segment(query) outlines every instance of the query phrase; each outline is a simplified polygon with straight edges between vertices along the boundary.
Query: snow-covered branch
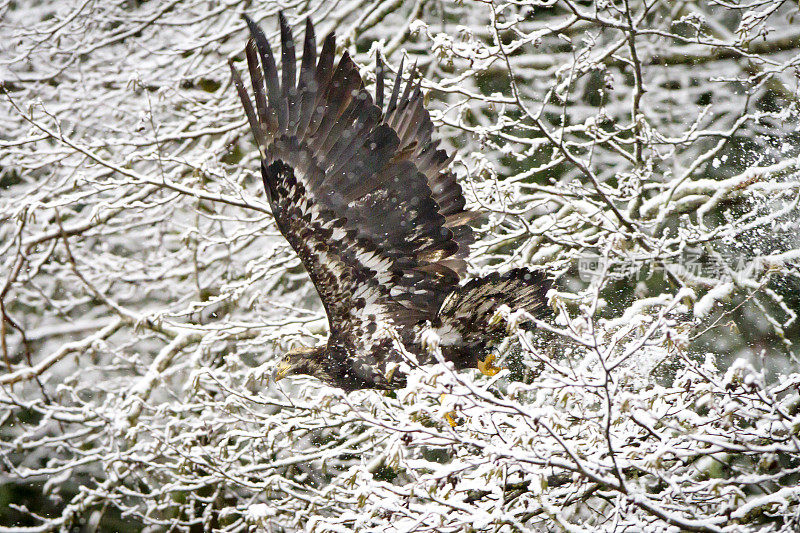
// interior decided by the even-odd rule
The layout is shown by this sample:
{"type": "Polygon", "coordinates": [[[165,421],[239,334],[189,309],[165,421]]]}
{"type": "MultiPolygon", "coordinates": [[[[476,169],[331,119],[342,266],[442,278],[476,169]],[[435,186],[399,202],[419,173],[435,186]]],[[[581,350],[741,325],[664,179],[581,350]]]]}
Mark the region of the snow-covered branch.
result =
{"type": "Polygon", "coordinates": [[[124,2],[0,0],[0,488],[0,531],[130,530],[229,531],[797,531],[800,526],[800,375],[798,371],[800,214],[800,36],[796,1],[433,1],[361,0],[261,3],[190,0],[124,2]],[[290,348],[323,342],[327,333],[324,312],[299,261],[276,229],[261,187],[257,154],[227,69],[227,59],[241,60],[246,34],[242,11],[260,21],[275,42],[279,7],[300,36],[307,15],[315,21],[319,38],[333,28],[357,62],[368,86],[374,84],[374,52],[381,50],[393,77],[403,56],[422,73],[429,109],[473,209],[483,210],[469,274],[527,265],[544,268],[557,282],[551,297],[554,315],[529,332],[514,309],[503,315],[513,336],[497,349],[504,370],[492,377],[439,364],[413,370],[401,391],[344,393],[307,378],[269,382],[273,362],[290,348]]]}

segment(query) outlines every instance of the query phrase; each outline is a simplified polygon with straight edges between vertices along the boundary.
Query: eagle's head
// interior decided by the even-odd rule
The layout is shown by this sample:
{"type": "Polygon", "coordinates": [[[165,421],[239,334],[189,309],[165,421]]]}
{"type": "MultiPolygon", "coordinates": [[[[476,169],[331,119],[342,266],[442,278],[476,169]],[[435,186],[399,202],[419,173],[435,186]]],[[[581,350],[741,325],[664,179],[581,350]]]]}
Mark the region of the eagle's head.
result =
{"type": "Polygon", "coordinates": [[[309,375],[327,382],[331,380],[323,362],[325,346],[319,346],[310,348],[302,347],[291,350],[284,356],[276,366],[273,375],[274,380],[277,381],[287,376],[299,374],[309,375]]]}
{"type": "Polygon", "coordinates": [[[310,348],[300,348],[289,351],[276,366],[272,377],[277,381],[287,376],[300,374],[312,376],[332,386],[340,388],[347,392],[362,389],[393,389],[405,386],[405,376],[398,373],[394,374],[388,378],[376,370],[371,372],[363,367],[358,371],[352,367],[352,359],[344,347],[336,343],[310,348]]]}

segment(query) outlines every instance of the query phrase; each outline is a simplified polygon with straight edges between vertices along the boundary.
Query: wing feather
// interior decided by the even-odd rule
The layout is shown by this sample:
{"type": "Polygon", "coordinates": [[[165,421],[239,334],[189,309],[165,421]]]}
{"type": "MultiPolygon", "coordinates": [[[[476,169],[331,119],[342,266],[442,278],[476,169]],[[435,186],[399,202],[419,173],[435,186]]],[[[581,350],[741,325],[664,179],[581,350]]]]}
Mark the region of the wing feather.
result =
{"type": "Polygon", "coordinates": [[[263,31],[254,21],[245,15],[243,15],[259,53],[263,70],[263,76],[265,79],[270,109],[276,114],[278,127],[281,131],[285,128],[286,122],[286,118],[283,112],[283,107],[280,102],[280,93],[278,80],[277,69],[270,45],[263,31]]]}
{"type": "Polygon", "coordinates": [[[236,89],[240,97],[249,123],[261,155],[263,160],[267,147],[267,143],[263,126],[259,121],[241,77],[233,65],[233,62],[229,60],[229,64],[236,89]]]}
{"type": "Polygon", "coordinates": [[[402,75],[404,63],[404,57],[402,57],[398,68],[397,73],[390,98],[387,108],[386,113],[387,116],[393,112],[396,107],[400,89],[402,79],[402,75]]]}
{"type": "Polygon", "coordinates": [[[376,53],[376,76],[375,99],[376,106],[382,110],[384,94],[384,78],[385,74],[384,67],[380,52],[376,53]]]}
{"type": "Polygon", "coordinates": [[[452,174],[443,173],[448,157],[431,138],[433,125],[422,104],[421,85],[409,79],[400,95],[402,63],[385,112],[383,108],[384,64],[379,56],[375,99],[366,91],[357,67],[346,50],[335,67],[335,34],[327,35],[317,58],[314,26],[308,21],[298,77],[293,33],[284,16],[279,15],[282,72],[280,85],[272,51],[263,31],[250,18],[246,18],[253,41],[246,52],[255,98],[255,110],[233,64],[234,81],[260,149],[264,184],[278,227],[301,258],[320,295],[329,318],[331,334],[367,351],[378,342],[371,333],[380,321],[390,322],[400,329],[434,317],[445,298],[458,282],[471,236],[461,190],[452,174]]]}
{"type": "Polygon", "coordinates": [[[414,68],[400,96],[400,88],[404,63],[401,59],[392,93],[383,120],[394,128],[400,140],[400,151],[411,150],[409,158],[426,177],[434,199],[440,207],[439,212],[446,217],[445,226],[453,231],[453,239],[459,243],[459,251],[447,263],[462,275],[466,269],[466,258],[469,252],[469,247],[474,241],[474,233],[468,223],[481,213],[465,211],[466,202],[463,192],[454,175],[448,168],[453,158],[443,149],[439,148],[439,141],[432,140],[433,124],[428,112],[424,107],[421,89],[421,78],[414,84],[414,68]]]}
{"type": "Polygon", "coordinates": [[[316,40],[314,28],[309,18],[307,18],[304,42],[304,49],[301,64],[301,68],[298,83],[298,92],[300,96],[297,126],[294,131],[294,135],[303,136],[311,120],[312,113],[316,102],[317,90],[317,85],[315,76],[316,52],[316,40]]]}
{"type": "Polygon", "coordinates": [[[282,85],[282,103],[285,107],[287,118],[287,126],[290,130],[295,128],[299,111],[298,107],[295,102],[297,94],[296,79],[296,66],[295,45],[291,28],[281,10],[278,14],[282,47],[281,61],[282,85]]]}
{"type": "Polygon", "coordinates": [[[353,91],[358,89],[360,84],[360,77],[357,69],[350,58],[346,50],[335,71],[328,81],[324,93],[322,102],[318,104],[316,112],[322,116],[318,126],[313,135],[318,155],[331,130],[352,101],[353,91]]]}

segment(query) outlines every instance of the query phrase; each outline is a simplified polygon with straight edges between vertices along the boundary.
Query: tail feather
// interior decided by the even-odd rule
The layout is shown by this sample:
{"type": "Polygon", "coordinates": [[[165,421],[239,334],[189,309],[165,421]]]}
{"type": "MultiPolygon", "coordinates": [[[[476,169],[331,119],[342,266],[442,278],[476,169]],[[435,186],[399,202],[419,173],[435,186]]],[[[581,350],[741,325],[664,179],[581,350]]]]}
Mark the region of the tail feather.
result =
{"type": "Polygon", "coordinates": [[[471,334],[489,333],[492,328],[490,322],[492,317],[500,306],[507,305],[512,311],[523,309],[535,317],[542,317],[549,313],[546,295],[552,284],[542,272],[536,272],[523,268],[517,268],[503,274],[493,273],[485,277],[472,280],[449,295],[443,304],[438,314],[442,324],[451,324],[460,329],[465,337],[471,334]]]}

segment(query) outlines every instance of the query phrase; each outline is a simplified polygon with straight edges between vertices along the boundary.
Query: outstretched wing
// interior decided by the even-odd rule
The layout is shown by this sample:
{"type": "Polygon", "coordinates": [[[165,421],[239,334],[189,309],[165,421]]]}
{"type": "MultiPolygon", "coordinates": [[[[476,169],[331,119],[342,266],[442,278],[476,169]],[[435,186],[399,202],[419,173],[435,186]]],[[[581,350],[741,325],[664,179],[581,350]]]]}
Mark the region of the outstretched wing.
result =
{"type": "MultiPolygon", "coordinates": [[[[445,225],[453,232],[453,238],[459,245],[459,251],[444,262],[461,276],[465,273],[469,247],[474,241],[473,230],[467,223],[480,213],[465,210],[466,200],[453,172],[448,168],[453,159],[440,147],[439,141],[432,139],[433,125],[430,115],[424,106],[421,90],[421,78],[414,87],[413,76],[408,80],[401,96],[400,92],[403,68],[403,60],[401,59],[388,105],[383,113],[383,121],[392,127],[398,135],[402,151],[409,151],[411,160],[426,177],[434,199],[439,207],[439,213],[446,217],[445,225]]],[[[379,53],[376,62],[376,105],[383,110],[383,93],[385,69],[379,53]]]]}
{"type": "MultiPolygon", "coordinates": [[[[252,35],[245,51],[255,98],[255,108],[232,63],[233,77],[261,154],[264,183],[278,227],[301,258],[320,295],[328,315],[332,336],[348,339],[353,347],[370,351],[372,335],[383,320],[401,328],[434,317],[446,295],[456,286],[472,236],[461,190],[444,168],[449,158],[431,139],[432,124],[422,105],[419,87],[412,94],[410,80],[401,98],[397,81],[386,113],[373,101],[347,51],[334,68],[335,39],[332,33],[325,38],[318,60],[313,25],[307,20],[304,48],[298,78],[292,31],[280,13],[282,64],[280,79],[266,35],[252,20],[246,19],[252,35]]],[[[377,101],[382,102],[382,87],[377,101]]]]}

